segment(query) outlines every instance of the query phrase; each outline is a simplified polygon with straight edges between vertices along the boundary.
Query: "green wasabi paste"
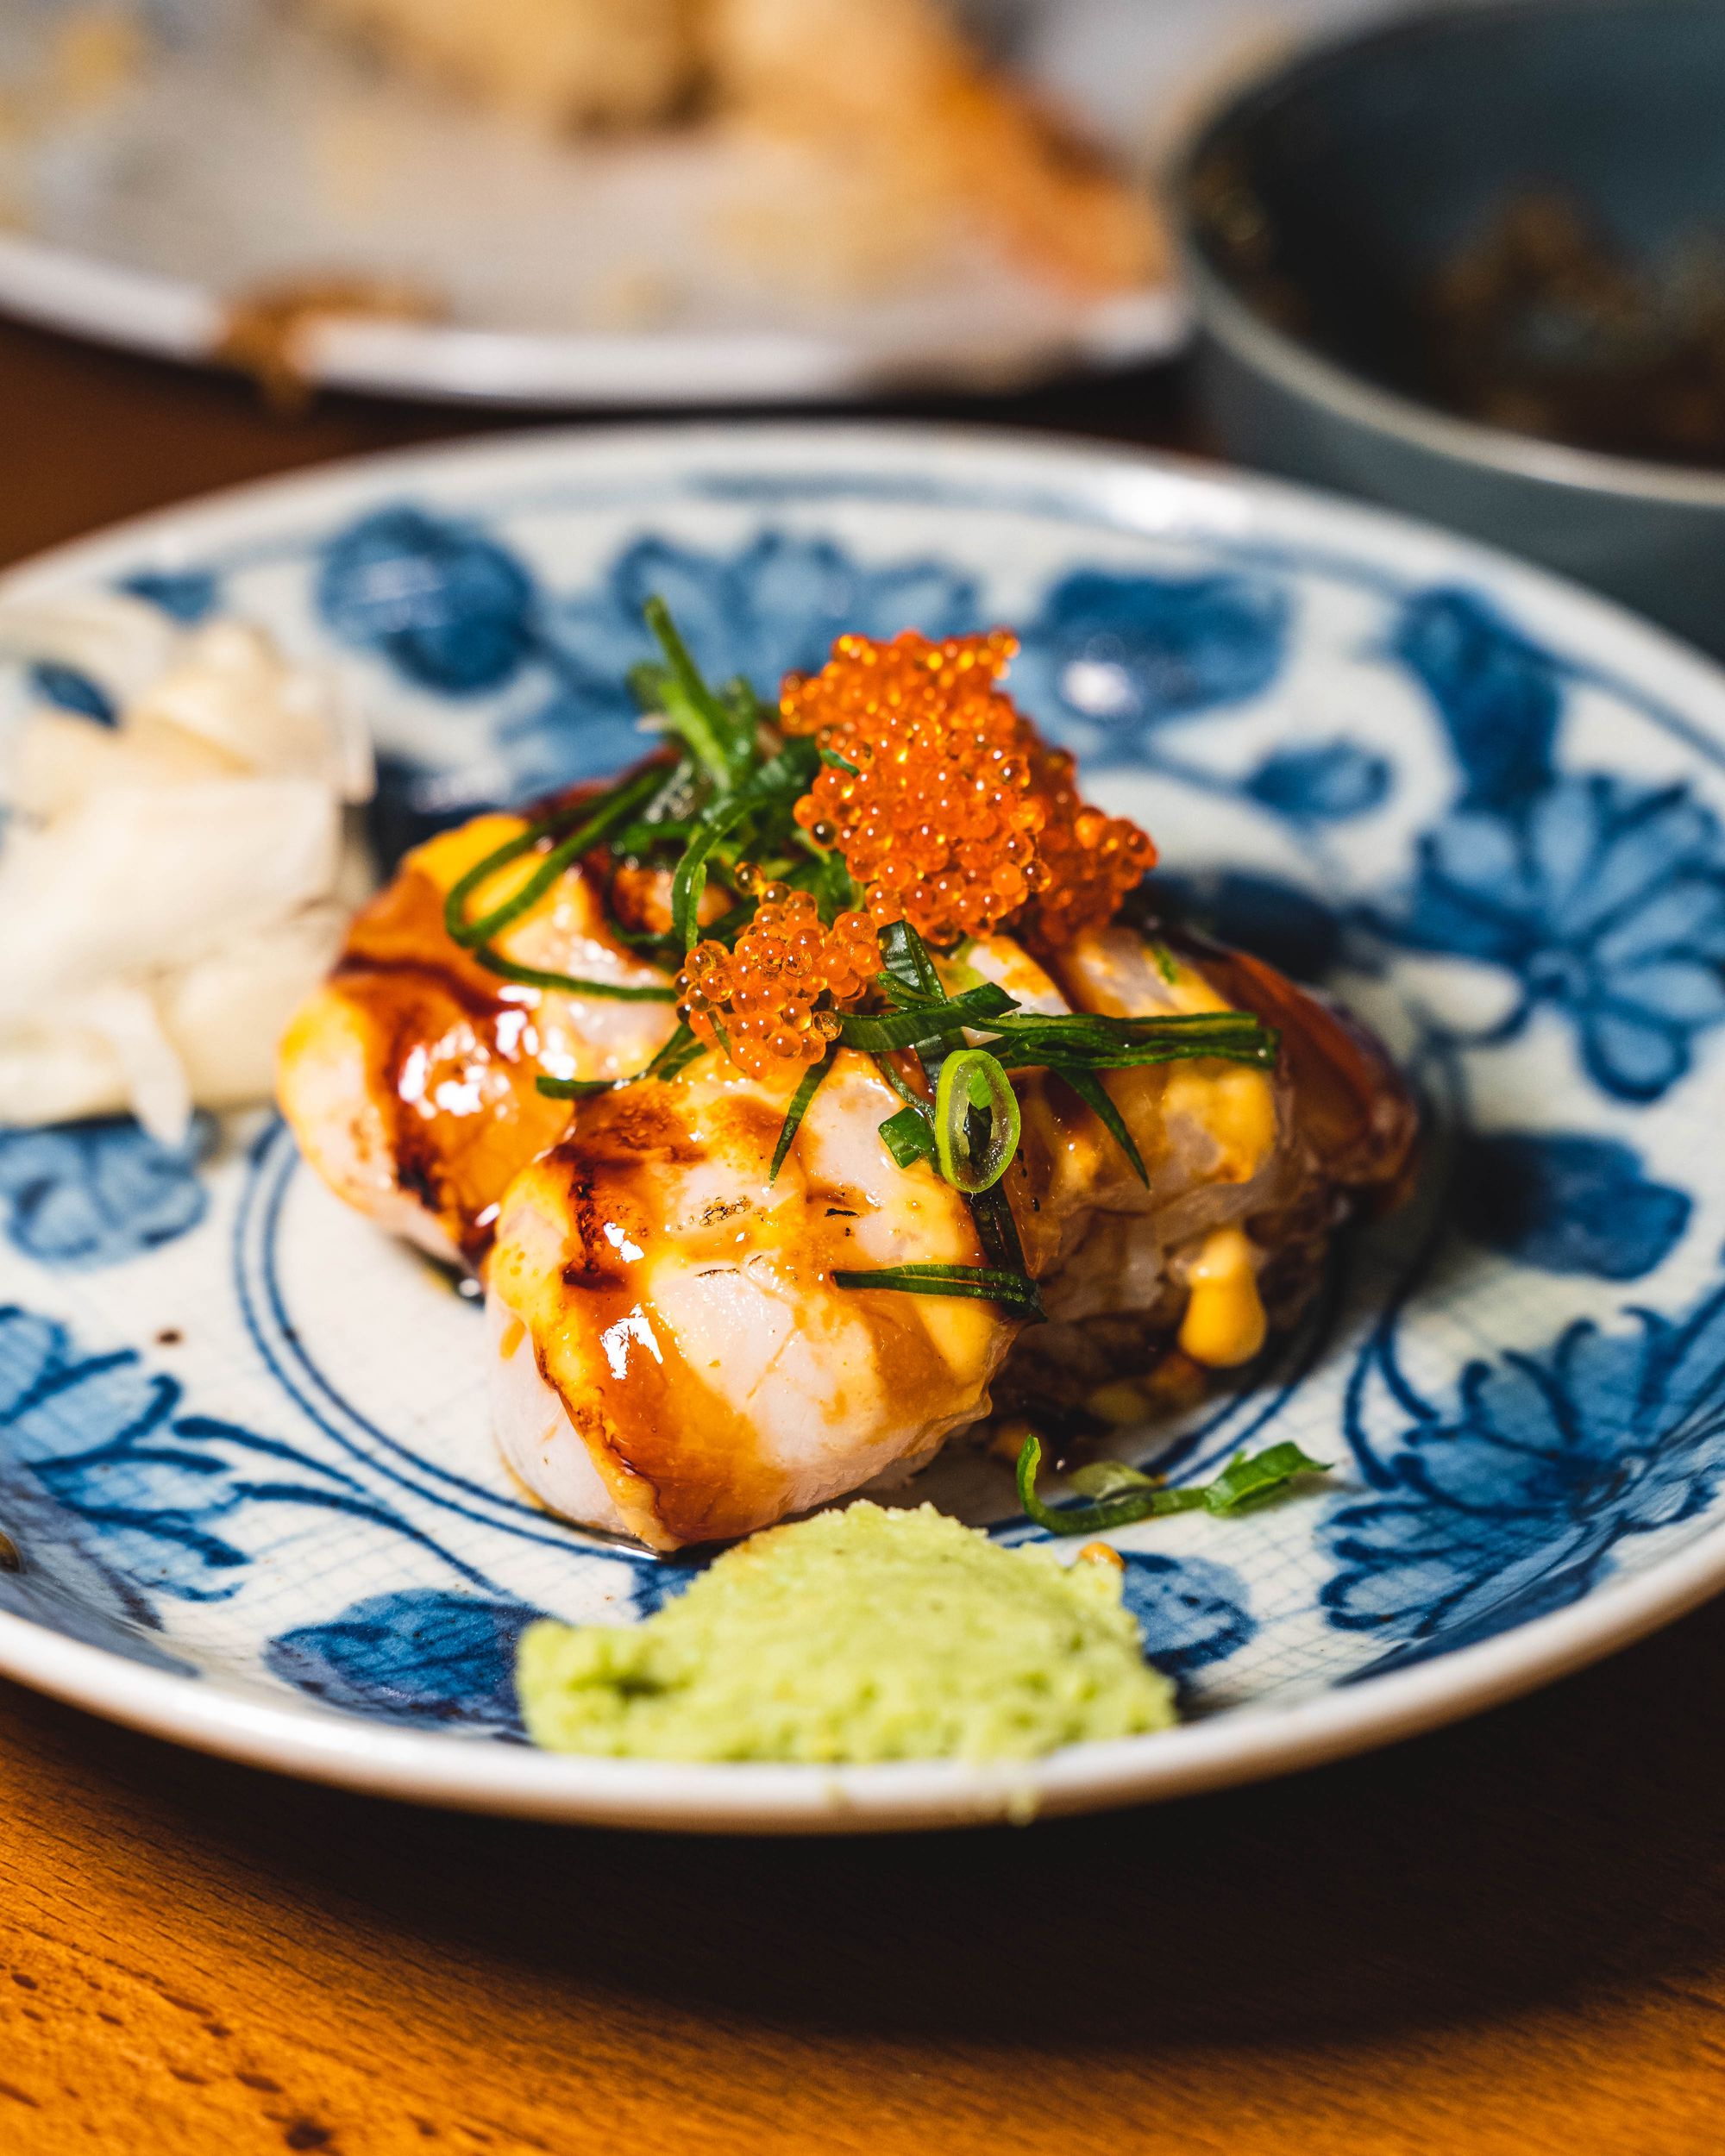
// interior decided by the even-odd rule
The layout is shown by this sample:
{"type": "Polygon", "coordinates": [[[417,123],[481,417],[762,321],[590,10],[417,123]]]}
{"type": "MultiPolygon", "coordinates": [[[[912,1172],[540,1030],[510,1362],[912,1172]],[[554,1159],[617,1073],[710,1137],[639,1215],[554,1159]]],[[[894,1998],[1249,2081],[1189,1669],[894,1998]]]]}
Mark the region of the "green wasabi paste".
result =
{"type": "Polygon", "coordinates": [[[517,1689],[533,1741],[558,1752],[672,1760],[856,1762],[953,1757],[975,1761],[1030,1759],[1070,1744],[1160,1730],[1176,1720],[1172,1685],[1142,1659],[1137,1621],[1122,1604],[1123,1571],[1110,1552],[1064,1566],[1040,1548],[1005,1548],[932,1509],[888,1510],[864,1501],[757,1534],[720,1557],[681,1594],[639,1626],[573,1627],[547,1620],[528,1629],[520,1645],[517,1689]]]}

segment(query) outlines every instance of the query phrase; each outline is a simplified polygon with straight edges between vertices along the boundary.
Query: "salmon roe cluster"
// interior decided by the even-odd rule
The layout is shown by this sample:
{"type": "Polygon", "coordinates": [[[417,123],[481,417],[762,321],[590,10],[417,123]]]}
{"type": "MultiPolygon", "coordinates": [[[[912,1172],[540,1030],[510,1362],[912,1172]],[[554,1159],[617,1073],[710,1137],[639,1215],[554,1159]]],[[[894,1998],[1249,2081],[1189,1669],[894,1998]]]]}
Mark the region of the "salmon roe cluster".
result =
{"type": "Polygon", "coordinates": [[[787,676],[781,700],[781,723],[856,768],[827,764],[794,813],[817,846],[840,849],[876,924],[905,918],[938,948],[1011,924],[1046,949],[1107,920],[1156,858],[1150,839],[1132,824],[1083,806],[1073,784],[1073,758],[1048,748],[998,685],[1019,646],[1008,631],[934,642],[909,630],[887,642],[844,634],[819,674],[787,676]]]}
{"type": "MultiPolygon", "coordinates": [[[[824,992],[839,1005],[862,996],[881,966],[877,931],[869,915],[855,912],[840,914],[829,930],[821,922],[814,897],[776,881],[758,886],[757,910],[731,951],[716,941],[703,941],[691,951],[677,982],[679,1015],[699,1040],[728,1048],[733,1061],[750,1076],[762,1078],[819,1060],[840,1031],[837,1011],[814,1006],[824,992]]],[[[757,890],[756,879],[746,864],[731,879],[745,894],[757,890]]]]}

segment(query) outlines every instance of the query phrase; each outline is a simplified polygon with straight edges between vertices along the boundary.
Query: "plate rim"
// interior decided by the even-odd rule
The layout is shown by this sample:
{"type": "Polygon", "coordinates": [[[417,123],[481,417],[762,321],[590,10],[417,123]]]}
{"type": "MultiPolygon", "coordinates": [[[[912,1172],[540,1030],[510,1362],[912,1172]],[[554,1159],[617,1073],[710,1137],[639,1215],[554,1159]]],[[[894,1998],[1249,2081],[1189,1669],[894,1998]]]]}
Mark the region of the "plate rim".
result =
{"type": "MultiPolygon", "coordinates": [[[[1725,1515],[1692,1542],[1631,1577],[1608,1580],[1576,1603],[1426,1662],[1268,1706],[1224,1711],[1156,1735],[1070,1747],[1045,1759],[998,1767],[914,1761],[855,1767],[620,1761],[539,1752],[521,1745],[396,1727],[147,1667],[11,1613],[0,1612],[0,1675],[137,1730],[244,1763],[386,1796],[458,1808],[599,1825],[722,1833],[875,1831],[1029,1819],[1189,1795],[1301,1770],[1415,1735],[1527,1693],[1643,1638],[1725,1589],[1725,1515]]],[[[1571,619],[1585,642],[1609,642],[1668,692],[1672,681],[1715,704],[1725,745],[1725,671],[1667,632],[1578,585],[1427,523],[1228,467],[1078,437],[976,426],[794,420],[739,424],[657,422],[614,429],[549,426],[345,458],[209,492],[63,542],[0,572],[0,599],[66,581],[149,545],[167,556],[197,545],[198,528],[293,515],[449,471],[567,463],[668,454],[674,467],[719,458],[772,471],[809,452],[928,470],[932,458],[1074,478],[1120,511],[1168,488],[1223,511],[1242,529],[1293,519],[1364,540],[1394,536],[1571,619]]]]}
{"type": "MultiPolygon", "coordinates": [[[[309,329],[304,371],[310,386],[368,396],[505,409],[704,408],[762,404],[812,404],[913,391],[1010,392],[1044,382],[1068,370],[1085,373],[1172,358],[1189,342],[1195,320],[1185,284],[1172,262],[1163,283],[1073,309],[1065,326],[1035,331],[1011,342],[979,346],[957,339],[871,351],[840,335],[792,329],[560,333],[433,323],[335,320],[309,329]]],[[[212,287],[16,233],[0,233],[0,312],[92,342],[215,369],[227,302],[212,287]]]]}

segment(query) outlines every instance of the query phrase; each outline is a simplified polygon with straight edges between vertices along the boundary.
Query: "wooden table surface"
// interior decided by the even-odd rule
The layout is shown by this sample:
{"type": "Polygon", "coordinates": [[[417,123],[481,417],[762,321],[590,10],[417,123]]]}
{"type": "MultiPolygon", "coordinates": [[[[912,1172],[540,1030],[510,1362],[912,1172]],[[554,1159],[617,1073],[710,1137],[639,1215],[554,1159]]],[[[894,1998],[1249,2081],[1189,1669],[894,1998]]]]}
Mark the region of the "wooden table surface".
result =
{"type": "MultiPolygon", "coordinates": [[[[799,1843],[641,1838],[417,1812],[202,1759],[0,1684],[0,2151],[6,2156],[249,2156],[250,2151],[651,2153],[810,2150],[927,2156],[1047,2151],[1665,2156],[1725,2146],[1725,1605],[1541,1695],[1444,1733],[1279,1784],[1090,1821],[954,1835],[799,1843]]],[[[245,388],[0,327],[0,560],[199,490],[336,455],[468,429],[470,416],[340,402],[289,423],[262,415],[245,388]]],[[[976,417],[1156,441],[1184,440],[1177,384],[1141,377],[976,411],[976,417]]]]}

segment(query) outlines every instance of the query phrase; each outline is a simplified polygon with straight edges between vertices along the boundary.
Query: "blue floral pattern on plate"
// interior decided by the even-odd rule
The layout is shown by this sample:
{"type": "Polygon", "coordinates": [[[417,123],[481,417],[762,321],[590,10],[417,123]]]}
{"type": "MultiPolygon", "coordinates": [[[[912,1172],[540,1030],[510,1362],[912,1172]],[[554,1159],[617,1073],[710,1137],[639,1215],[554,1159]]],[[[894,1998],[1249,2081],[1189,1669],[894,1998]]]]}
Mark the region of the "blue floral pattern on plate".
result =
{"type": "Polygon", "coordinates": [[[198,1117],[185,1143],[171,1147],[151,1138],[128,1117],[36,1129],[0,1129],[0,1228],[17,1250],[45,1267],[78,1268],[117,1264],[147,1252],[196,1228],[206,1214],[207,1198],[197,1169],[213,1137],[209,1118],[198,1117]]]}
{"type": "MultiPolygon", "coordinates": [[[[1076,467],[1066,486],[943,479],[910,455],[865,473],[706,464],[670,448],[585,492],[576,450],[425,489],[380,485],[319,530],[260,511],[258,529],[102,572],[184,622],[251,611],[363,677],[379,727],[379,840],[387,854],[478,806],[615,767],[640,744],[622,676],[646,652],[640,601],[663,591],[706,667],[758,681],[819,664],[837,630],[957,632],[1002,618],[1021,624],[1020,698],[1165,844],[1160,889],[1201,924],[1339,993],[1386,1030],[1435,1105],[1433,1162],[1416,1209],[1349,1252],[1315,1315],[1259,1376],[1121,1449],[1197,1478],[1244,1443],[1287,1434],[1335,1464],[1331,1489],[1226,1526],[1190,1514],[1124,1535],[1126,1590],[1150,1657],[1177,1679],[1194,1714],[1301,1695],[1452,1652],[1660,1565],[1725,1517],[1725,1181],[1707,1108],[1725,1012],[1725,699],[1712,679],[1538,585],[1500,590],[1477,556],[1372,532],[1348,548],[1308,536],[1297,505],[1133,521],[1076,467]]],[[[272,1128],[238,1123],[170,1153],[122,1121],[0,1136],[0,1609],[159,1669],[457,1739],[519,1739],[510,1670],[518,1632],[536,1614],[637,1622],[698,1572],[582,1538],[522,1501],[485,1444],[475,1314],[431,1273],[323,1196],[272,1128]]],[[[976,1465],[934,1468],[917,1488],[1016,1541],[1030,1532],[976,1465]]]]}
{"type": "Polygon", "coordinates": [[[1458,809],[1420,841],[1415,878],[1401,914],[1385,925],[1408,946],[1500,965],[1515,976],[1521,997],[1504,1030],[1515,1031],[1542,1004],[1559,1009],[1574,1026],[1587,1072],[1602,1088],[1625,1100],[1654,1100],[1690,1069],[1697,1036],[1725,1018],[1725,838],[1717,818],[1683,786],[1646,787],[1605,774],[1560,777],[1506,810],[1458,809]]]}
{"type": "Polygon", "coordinates": [[[327,548],[320,566],[317,588],[317,609],[334,636],[345,644],[380,652],[411,684],[446,696],[467,697],[497,689],[511,680],[532,648],[535,588],[530,573],[511,550],[474,528],[403,505],[382,509],[358,521],[327,548]]]}
{"type": "Polygon", "coordinates": [[[1147,734],[1170,723],[1251,699],[1267,689],[1283,665],[1292,611],[1289,586],[1282,580],[1233,572],[1183,577],[1157,577],[1080,569],[1057,581],[1026,630],[1018,684],[1027,700],[1077,747],[1104,761],[1131,756],[1147,734]]]}
{"type": "Polygon", "coordinates": [[[1545,1349],[1467,1363],[1446,1401],[1427,1402],[1394,1369],[1394,1335],[1386,1332],[1371,1352],[1413,1416],[1393,1447],[1379,1450],[1355,1427],[1356,1451],[1369,1480],[1387,1494],[1339,1507],[1326,1523],[1325,1538],[1339,1566],[1322,1594],[1336,1626],[1400,1643],[1368,1670],[1393,1666],[1486,1638],[1581,1598],[1624,1539],[1677,1524],[1708,1510],[1725,1470],[1725,1289],[1715,1288],[1679,1319],[1635,1311],[1621,1329],[1577,1321],[1545,1349]]]}
{"type": "Polygon", "coordinates": [[[1634,1149],[1618,1140],[1558,1131],[1544,1134],[1514,1132],[1475,1136],[1461,1150],[1456,1179],[1456,1214],[1458,1225],[1477,1241],[1522,1263],[1552,1273],[1594,1275],[1613,1281],[1637,1279],[1655,1269],[1681,1240],[1693,1212],[1689,1194],[1649,1177],[1634,1149]]]}

